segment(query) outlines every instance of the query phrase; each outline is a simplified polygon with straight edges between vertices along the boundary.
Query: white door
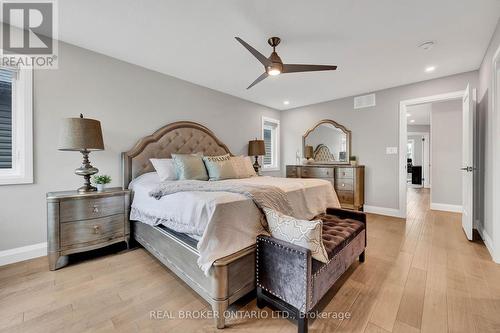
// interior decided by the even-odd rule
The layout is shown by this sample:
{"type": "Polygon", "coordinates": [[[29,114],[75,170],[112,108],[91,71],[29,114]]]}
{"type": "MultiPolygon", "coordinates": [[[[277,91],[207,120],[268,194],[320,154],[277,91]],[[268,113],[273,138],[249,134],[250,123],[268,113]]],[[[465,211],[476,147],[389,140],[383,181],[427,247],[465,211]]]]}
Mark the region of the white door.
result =
{"type": "Polygon", "coordinates": [[[474,192],[473,183],[473,174],[474,170],[473,155],[473,141],[474,111],[475,111],[472,93],[470,86],[468,84],[463,100],[463,115],[462,148],[462,203],[463,207],[462,220],[462,225],[465,233],[468,239],[472,241],[473,231],[473,196],[474,192]]]}

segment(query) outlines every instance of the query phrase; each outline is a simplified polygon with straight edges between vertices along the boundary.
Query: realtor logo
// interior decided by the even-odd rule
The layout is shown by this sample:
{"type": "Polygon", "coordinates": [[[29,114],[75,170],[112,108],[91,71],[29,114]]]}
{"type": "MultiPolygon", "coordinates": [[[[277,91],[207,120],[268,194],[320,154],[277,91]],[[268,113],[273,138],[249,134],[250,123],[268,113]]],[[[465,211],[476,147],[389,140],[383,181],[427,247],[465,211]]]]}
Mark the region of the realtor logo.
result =
{"type": "Polygon", "coordinates": [[[2,57],[0,65],[4,65],[25,66],[39,68],[56,68],[56,56],[57,46],[56,5],[55,1],[49,0],[41,1],[33,0],[29,2],[15,1],[0,1],[1,5],[2,31],[1,35],[2,39],[1,43],[2,57]]]}

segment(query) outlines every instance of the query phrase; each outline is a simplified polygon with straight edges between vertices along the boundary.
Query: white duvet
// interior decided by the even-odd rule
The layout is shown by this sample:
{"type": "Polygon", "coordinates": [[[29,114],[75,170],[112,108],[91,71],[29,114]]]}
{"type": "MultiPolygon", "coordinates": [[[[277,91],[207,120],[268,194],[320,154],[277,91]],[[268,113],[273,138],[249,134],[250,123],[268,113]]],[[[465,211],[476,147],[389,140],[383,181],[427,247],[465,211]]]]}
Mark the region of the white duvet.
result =
{"type": "MultiPolygon", "coordinates": [[[[261,212],[250,199],[241,194],[225,192],[183,192],[167,195],[158,200],[148,195],[160,182],[158,175],[152,172],[140,176],[132,181],[129,187],[134,193],[130,219],[154,225],[162,224],[175,231],[184,233],[198,240],[197,246],[199,253],[198,265],[207,274],[214,261],[238,251],[255,243],[256,236],[261,233],[265,233],[263,226],[265,221],[261,212]]],[[[272,177],[252,177],[236,180],[244,184],[259,184],[277,186],[285,192],[294,210],[294,217],[308,220],[325,211],[327,207],[340,207],[339,201],[331,183],[325,180],[315,179],[282,178],[272,177]]]]}

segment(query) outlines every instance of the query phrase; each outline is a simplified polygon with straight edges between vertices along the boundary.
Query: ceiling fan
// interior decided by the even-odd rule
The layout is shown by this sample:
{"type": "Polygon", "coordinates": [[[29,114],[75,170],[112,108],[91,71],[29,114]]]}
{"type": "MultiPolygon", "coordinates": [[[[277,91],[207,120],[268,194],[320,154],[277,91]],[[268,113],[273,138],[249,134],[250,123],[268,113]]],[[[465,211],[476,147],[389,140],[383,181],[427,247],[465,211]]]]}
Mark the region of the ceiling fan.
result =
{"type": "Polygon", "coordinates": [[[293,64],[284,64],[278,55],[275,50],[276,46],[280,43],[281,39],[278,37],[272,37],[268,39],[268,43],[273,49],[271,55],[267,58],[254,48],[239,37],[234,38],[239,42],[253,55],[261,62],[265,69],[265,72],[258,77],[247,89],[249,89],[269,76],[269,75],[274,76],[284,73],[304,72],[315,71],[336,70],[338,66],[322,65],[293,64]]]}

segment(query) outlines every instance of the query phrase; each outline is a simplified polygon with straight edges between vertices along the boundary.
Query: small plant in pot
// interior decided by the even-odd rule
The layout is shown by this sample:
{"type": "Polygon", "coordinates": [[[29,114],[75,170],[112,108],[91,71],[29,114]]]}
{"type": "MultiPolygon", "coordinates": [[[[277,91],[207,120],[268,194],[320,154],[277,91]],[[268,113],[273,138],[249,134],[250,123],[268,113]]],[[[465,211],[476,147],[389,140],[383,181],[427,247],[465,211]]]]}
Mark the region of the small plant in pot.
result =
{"type": "Polygon", "coordinates": [[[105,189],[107,183],[108,185],[111,181],[111,177],[108,175],[96,175],[94,176],[93,177],[93,181],[97,188],[98,193],[99,192],[103,192],[105,189]]]}
{"type": "Polygon", "coordinates": [[[351,165],[352,166],[356,166],[357,164],[357,160],[356,156],[350,156],[349,160],[351,165]]]}

